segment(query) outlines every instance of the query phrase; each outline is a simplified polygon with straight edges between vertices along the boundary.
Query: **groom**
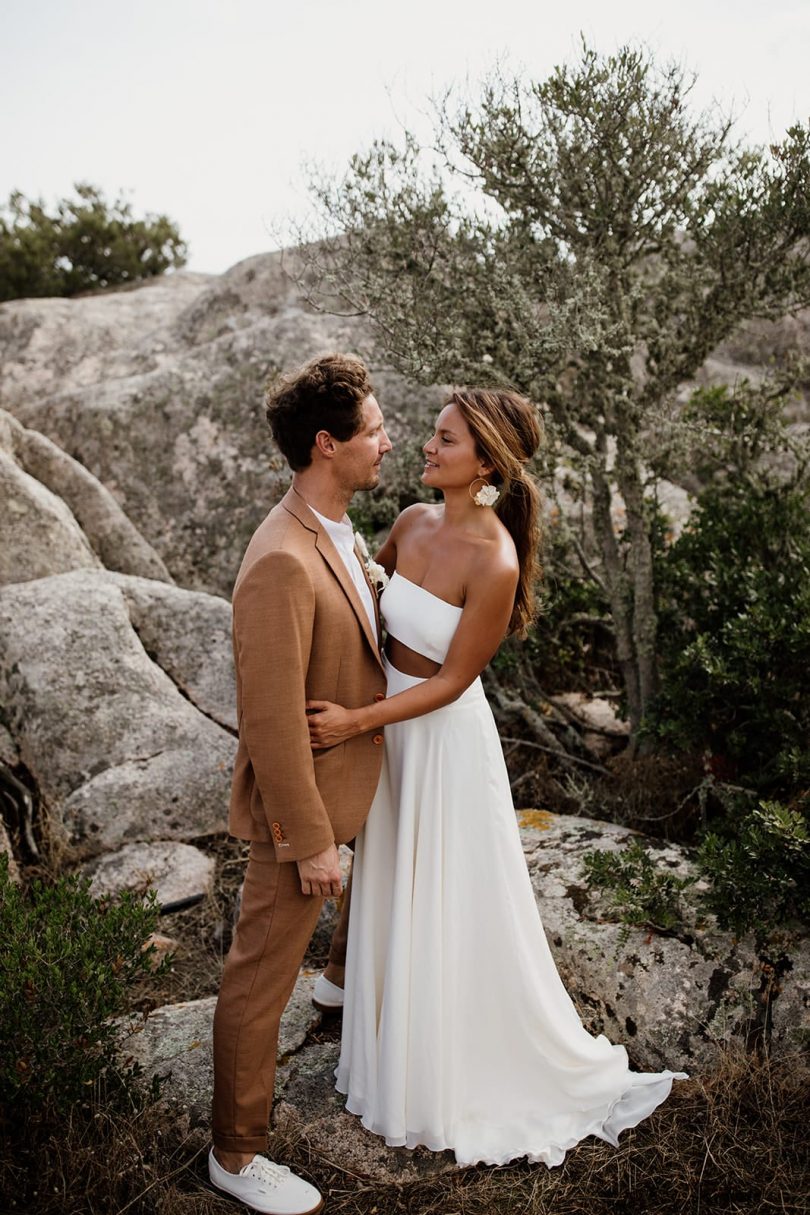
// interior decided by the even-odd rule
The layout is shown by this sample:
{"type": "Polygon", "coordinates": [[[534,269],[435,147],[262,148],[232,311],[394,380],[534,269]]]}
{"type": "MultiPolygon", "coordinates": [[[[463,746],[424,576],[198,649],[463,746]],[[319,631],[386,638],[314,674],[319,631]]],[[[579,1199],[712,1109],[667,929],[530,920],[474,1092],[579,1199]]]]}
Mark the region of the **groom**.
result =
{"type": "Polygon", "coordinates": [[[364,823],[380,775],[383,733],[361,735],[324,751],[311,751],[305,707],[308,698],[359,706],[384,697],[386,682],[379,654],[379,621],[376,598],[356,549],[346,509],[355,491],[372,489],[378,483],[381,460],[391,447],[364,363],[352,357],[335,354],[312,361],[267,394],[267,414],[273,436],[293,471],[292,487],[258,527],[247,548],[233,591],[233,627],[239,734],[230,805],[229,832],[251,842],[238,927],[225,966],[214,1021],[213,1147],[208,1155],[211,1183],[253,1209],[273,1215],[311,1215],[324,1205],[316,1187],[263,1157],[272,1102],[279,1024],[325,898],[342,892],[337,844],[350,841],[364,823]]]}

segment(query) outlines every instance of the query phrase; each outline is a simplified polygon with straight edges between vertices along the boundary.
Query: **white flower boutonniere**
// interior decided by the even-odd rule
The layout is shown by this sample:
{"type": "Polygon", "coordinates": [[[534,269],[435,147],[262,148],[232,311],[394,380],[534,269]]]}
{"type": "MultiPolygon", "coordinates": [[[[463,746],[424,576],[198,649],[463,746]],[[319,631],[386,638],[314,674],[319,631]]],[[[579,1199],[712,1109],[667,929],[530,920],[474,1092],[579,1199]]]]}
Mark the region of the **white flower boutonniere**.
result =
{"type": "Polygon", "coordinates": [[[358,530],[355,534],[355,545],[374,588],[378,595],[384,590],[388,583],[389,579],[383,566],[376,562],[371,560],[367,544],[362,534],[358,530]]]}

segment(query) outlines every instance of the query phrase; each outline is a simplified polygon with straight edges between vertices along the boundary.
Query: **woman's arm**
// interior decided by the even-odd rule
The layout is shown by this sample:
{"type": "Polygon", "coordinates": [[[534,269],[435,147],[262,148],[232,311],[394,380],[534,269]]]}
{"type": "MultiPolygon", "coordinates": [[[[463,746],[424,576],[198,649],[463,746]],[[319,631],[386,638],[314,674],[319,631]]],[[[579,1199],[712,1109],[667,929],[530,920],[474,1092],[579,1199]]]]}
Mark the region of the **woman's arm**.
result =
{"type": "Polygon", "coordinates": [[[397,545],[397,537],[399,517],[394,523],[385,541],[377,553],[374,559],[378,564],[382,565],[389,577],[391,576],[396,565],[397,545]]]}
{"type": "Polygon", "coordinates": [[[335,745],[355,735],[372,731],[393,723],[417,717],[452,703],[470,686],[496,652],[507,630],[511,616],[519,572],[509,564],[492,565],[480,570],[469,586],[461,618],[444,663],[438,672],[418,685],[380,702],[350,710],[322,701],[307,701],[311,745],[316,749],[335,745]]]}

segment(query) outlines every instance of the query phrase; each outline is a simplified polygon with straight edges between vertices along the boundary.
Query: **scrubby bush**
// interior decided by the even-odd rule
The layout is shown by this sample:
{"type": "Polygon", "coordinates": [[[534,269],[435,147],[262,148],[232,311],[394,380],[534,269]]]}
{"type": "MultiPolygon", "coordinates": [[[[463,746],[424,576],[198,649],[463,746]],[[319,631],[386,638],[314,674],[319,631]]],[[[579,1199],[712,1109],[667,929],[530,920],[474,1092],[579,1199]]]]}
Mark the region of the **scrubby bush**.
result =
{"type": "Polygon", "coordinates": [[[584,575],[556,514],[552,514],[546,533],[542,556],[542,577],[538,592],[538,615],[523,649],[526,657],[544,686],[559,689],[584,691],[622,685],[620,674],[615,661],[615,637],[607,598],[593,580],[584,575]]]}
{"type": "Polygon", "coordinates": [[[53,882],[35,880],[27,892],[10,879],[7,858],[0,855],[0,1035],[4,1044],[0,1059],[0,1107],[8,1118],[12,1109],[66,1108],[87,1098],[89,1088],[102,1080],[108,1087],[127,1086],[137,1069],[120,1053],[126,1030],[119,1019],[127,1011],[129,992],[135,981],[151,969],[153,947],[143,948],[157,921],[160,910],[153,894],[145,898],[126,892],[116,899],[91,897],[89,879],[66,875],[53,882]]]}
{"type": "Polygon", "coordinates": [[[716,914],[720,925],[739,934],[751,930],[762,943],[771,932],[810,922],[810,798],[802,797],[789,806],[776,801],[759,800],[754,806],[741,808],[735,816],[728,815],[716,828],[705,833],[698,849],[698,862],[711,883],[704,897],[707,907],[716,914]]]}
{"type": "Polygon", "coordinates": [[[697,746],[709,752],[709,766],[715,776],[778,797],[810,783],[810,698],[807,694],[807,672],[810,668],[810,449],[789,432],[781,400],[742,385],[734,394],[722,387],[703,391],[693,397],[689,412],[716,441],[701,457],[697,471],[708,479],[682,536],[668,549],[659,548],[656,565],[661,643],[661,692],[649,714],[648,727],[661,739],[680,749],[697,746]]]}
{"type": "MultiPolygon", "coordinates": [[[[695,860],[709,884],[702,901],[724,929],[739,933],[753,931],[761,945],[774,932],[807,919],[810,909],[810,704],[806,674],[810,668],[810,446],[800,430],[790,426],[785,411],[790,376],[781,383],[702,389],[693,395],[678,424],[681,457],[703,484],[684,532],[670,545],[662,528],[655,529],[660,651],[660,692],[651,705],[641,733],[676,755],[702,754],[704,774],[693,791],[695,860]],[[682,444],[689,433],[700,439],[682,444]]],[[[629,851],[620,858],[592,856],[586,869],[593,884],[607,887],[626,924],[642,922],[641,892],[657,888],[646,857],[629,851]]]]}
{"type": "Polygon", "coordinates": [[[165,215],[148,214],[141,219],[133,217],[131,205],[121,198],[109,204],[97,187],[82,182],[75,185],[76,199],[61,199],[50,214],[42,201],[29,201],[19,192],[12,192],[5,208],[0,209],[0,301],[27,297],[70,296],[80,292],[137,282],[185,265],[187,250],[175,223],[165,215]]]}
{"type": "Polygon", "coordinates": [[[634,840],[621,851],[591,850],[583,855],[583,869],[589,885],[604,892],[609,906],[619,910],[623,927],[619,935],[619,945],[626,941],[631,927],[648,927],[664,935],[673,934],[684,919],[680,896],[695,880],[692,876],[681,877],[659,868],[639,840],[634,840]]]}
{"type": "MultiPolygon", "coordinates": [[[[739,935],[752,931],[759,949],[766,948],[771,937],[795,930],[810,920],[810,820],[808,798],[799,799],[791,806],[760,800],[752,807],[747,798],[722,786],[719,791],[727,813],[712,830],[704,831],[694,855],[698,873],[709,881],[693,890],[695,904],[716,916],[720,927],[739,935]]],[[[602,892],[606,906],[623,925],[618,942],[624,944],[632,927],[648,927],[665,936],[677,930],[686,918],[680,896],[695,880],[694,876],[682,878],[656,866],[652,857],[637,840],[620,851],[591,850],[583,855],[583,871],[589,886],[602,892]]]]}
{"type": "Polygon", "coordinates": [[[646,727],[673,750],[701,749],[706,773],[700,792],[702,825],[699,861],[712,886],[708,901],[725,927],[764,933],[787,919],[804,916],[808,909],[808,828],[810,816],[810,698],[806,679],[810,664],[810,445],[786,419],[784,386],[739,384],[733,391],[720,386],[693,395],[684,418],[709,438],[692,455],[693,467],[705,483],[683,535],[668,549],[659,549],[657,560],[661,629],[661,688],[646,727]]]}

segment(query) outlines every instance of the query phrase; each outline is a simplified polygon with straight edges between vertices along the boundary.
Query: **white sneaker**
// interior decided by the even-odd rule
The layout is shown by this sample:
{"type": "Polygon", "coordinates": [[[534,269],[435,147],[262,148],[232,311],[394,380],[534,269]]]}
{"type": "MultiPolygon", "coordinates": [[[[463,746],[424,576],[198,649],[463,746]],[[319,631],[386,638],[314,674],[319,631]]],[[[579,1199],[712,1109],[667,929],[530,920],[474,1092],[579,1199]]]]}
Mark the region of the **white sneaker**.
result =
{"type": "Polygon", "coordinates": [[[235,1175],[222,1167],[215,1156],[212,1147],[208,1156],[209,1178],[215,1187],[264,1215],[314,1215],[323,1208],[324,1201],[318,1190],[309,1183],[291,1172],[287,1166],[281,1166],[258,1154],[235,1175]]]}
{"type": "Polygon", "coordinates": [[[322,972],[318,977],[313,989],[312,1000],[315,1007],[321,1011],[334,1011],[342,1009],[344,1004],[344,990],[331,982],[322,972]]]}

